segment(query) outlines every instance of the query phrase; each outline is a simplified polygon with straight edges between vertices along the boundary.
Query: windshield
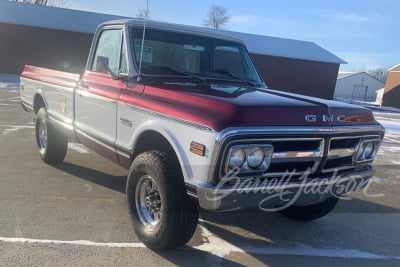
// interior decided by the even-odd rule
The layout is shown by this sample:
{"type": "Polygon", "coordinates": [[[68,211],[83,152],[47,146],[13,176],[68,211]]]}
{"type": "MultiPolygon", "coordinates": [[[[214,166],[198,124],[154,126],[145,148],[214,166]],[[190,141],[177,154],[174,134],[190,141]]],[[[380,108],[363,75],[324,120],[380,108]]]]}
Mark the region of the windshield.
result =
{"type": "MultiPolygon", "coordinates": [[[[142,66],[141,73],[145,75],[189,76],[199,79],[210,79],[231,80],[256,84],[263,84],[244,46],[240,43],[202,36],[156,29],[147,28],[145,34],[145,38],[142,57],[142,66]]],[[[143,35],[143,28],[133,27],[131,31],[137,66],[140,65],[142,39],[143,35]]]]}

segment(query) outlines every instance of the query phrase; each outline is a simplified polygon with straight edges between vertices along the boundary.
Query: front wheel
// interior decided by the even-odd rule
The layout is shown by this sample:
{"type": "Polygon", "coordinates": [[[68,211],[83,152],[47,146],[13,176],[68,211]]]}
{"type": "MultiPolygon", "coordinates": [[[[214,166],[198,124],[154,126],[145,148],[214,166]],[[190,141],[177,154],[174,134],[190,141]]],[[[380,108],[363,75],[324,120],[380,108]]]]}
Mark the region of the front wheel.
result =
{"type": "Polygon", "coordinates": [[[128,175],[126,193],[131,216],[134,226],[135,232],[139,239],[148,247],[155,250],[162,250],[174,248],[185,244],[190,240],[193,235],[197,225],[198,219],[198,211],[197,206],[188,198],[182,175],[177,160],[168,156],[165,152],[151,151],[140,154],[133,162],[128,175]]]}
{"type": "Polygon", "coordinates": [[[54,128],[49,121],[47,112],[45,108],[41,108],[38,113],[36,119],[35,131],[36,133],[36,139],[39,150],[40,155],[43,161],[49,164],[56,164],[62,162],[64,159],[67,151],[68,145],[68,138],[63,134],[54,128]]]}
{"type": "Polygon", "coordinates": [[[291,206],[285,209],[280,211],[281,214],[290,219],[296,221],[309,221],[317,219],[322,217],[326,215],[332,211],[338,202],[338,198],[334,197],[329,197],[324,201],[320,203],[311,205],[303,206],[291,206]]]}

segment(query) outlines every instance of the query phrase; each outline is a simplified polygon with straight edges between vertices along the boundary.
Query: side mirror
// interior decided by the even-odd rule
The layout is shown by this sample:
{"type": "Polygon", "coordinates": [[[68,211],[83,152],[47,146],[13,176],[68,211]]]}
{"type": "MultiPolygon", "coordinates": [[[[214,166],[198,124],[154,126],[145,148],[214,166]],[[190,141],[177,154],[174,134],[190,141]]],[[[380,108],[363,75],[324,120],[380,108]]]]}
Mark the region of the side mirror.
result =
{"type": "Polygon", "coordinates": [[[113,80],[118,80],[119,78],[116,74],[111,71],[109,67],[109,58],[107,57],[102,56],[98,56],[96,59],[96,71],[102,73],[109,73],[111,76],[113,80]]]}
{"type": "Polygon", "coordinates": [[[104,73],[108,73],[109,71],[109,58],[107,57],[102,56],[98,56],[96,59],[96,71],[99,72],[104,73]]]}

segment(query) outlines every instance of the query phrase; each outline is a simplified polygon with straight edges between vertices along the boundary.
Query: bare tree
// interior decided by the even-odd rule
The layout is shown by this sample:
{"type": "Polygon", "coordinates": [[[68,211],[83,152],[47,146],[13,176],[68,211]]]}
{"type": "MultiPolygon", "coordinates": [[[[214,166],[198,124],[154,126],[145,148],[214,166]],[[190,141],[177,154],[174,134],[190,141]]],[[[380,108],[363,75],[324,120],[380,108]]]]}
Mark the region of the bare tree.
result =
{"type": "Polygon", "coordinates": [[[27,3],[37,5],[48,5],[49,0],[10,0],[8,1],[14,2],[27,3]]]}
{"type": "Polygon", "coordinates": [[[386,83],[386,81],[388,73],[388,67],[376,67],[378,68],[373,68],[365,70],[361,70],[367,73],[376,79],[382,82],[382,83],[386,83]]]}
{"type": "Polygon", "coordinates": [[[47,0],[35,0],[31,1],[32,4],[37,5],[47,6],[49,3],[49,1],[47,0]]]}
{"type": "Polygon", "coordinates": [[[52,0],[49,5],[51,6],[63,8],[68,8],[68,1],[66,0],[52,0]]]}
{"type": "Polygon", "coordinates": [[[203,26],[204,26],[216,29],[220,29],[227,24],[230,18],[231,17],[227,14],[227,10],[224,7],[216,5],[212,5],[214,6],[211,6],[210,10],[207,14],[207,18],[203,20],[203,26]]]}
{"type": "Polygon", "coordinates": [[[139,11],[136,16],[138,17],[136,18],[145,19],[151,19],[150,14],[150,10],[145,8],[146,9],[143,9],[139,10],[139,11]]]}
{"type": "Polygon", "coordinates": [[[8,1],[13,2],[28,3],[30,4],[46,6],[63,7],[63,8],[67,7],[67,0],[10,0],[8,1]]]}
{"type": "Polygon", "coordinates": [[[25,3],[29,3],[32,1],[28,0],[8,0],[11,2],[16,2],[25,3]]]}

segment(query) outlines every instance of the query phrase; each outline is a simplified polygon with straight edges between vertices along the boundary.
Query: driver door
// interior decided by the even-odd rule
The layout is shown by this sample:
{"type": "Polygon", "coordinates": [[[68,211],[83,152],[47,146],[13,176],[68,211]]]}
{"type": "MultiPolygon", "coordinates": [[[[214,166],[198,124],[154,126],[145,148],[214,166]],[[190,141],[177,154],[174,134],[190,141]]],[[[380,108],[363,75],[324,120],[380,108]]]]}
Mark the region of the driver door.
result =
{"type": "Polygon", "coordinates": [[[117,75],[126,64],[120,61],[125,60],[121,55],[123,52],[123,33],[122,29],[106,29],[100,33],[95,51],[92,55],[92,62],[85,72],[77,87],[75,102],[75,124],[78,135],[81,141],[94,150],[113,160],[117,160],[117,156],[115,152],[115,146],[117,132],[116,128],[117,122],[117,102],[120,96],[121,89],[125,89],[127,84],[117,79],[113,79],[113,75],[117,75]]]}

